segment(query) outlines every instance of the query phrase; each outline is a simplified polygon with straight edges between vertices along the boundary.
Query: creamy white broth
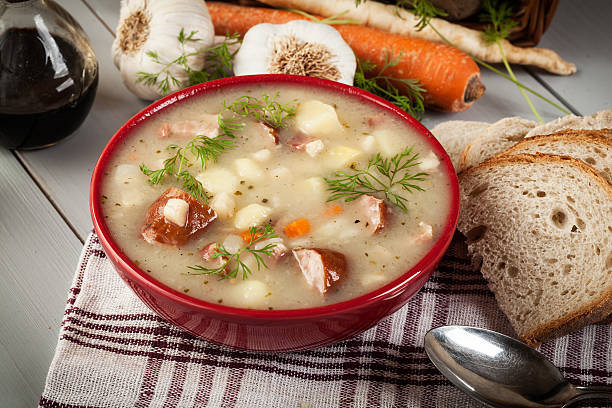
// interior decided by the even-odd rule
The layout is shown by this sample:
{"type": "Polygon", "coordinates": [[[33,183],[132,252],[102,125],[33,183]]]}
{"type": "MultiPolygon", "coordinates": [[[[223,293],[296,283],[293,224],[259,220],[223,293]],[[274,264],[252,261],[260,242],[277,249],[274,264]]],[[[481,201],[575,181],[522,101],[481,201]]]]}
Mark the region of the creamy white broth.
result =
{"type": "Polygon", "coordinates": [[[430,149],[414,131],[389,114],[351,99],[327,92],[288,86],[278,87],[252,86],[247,90],[243,88],[186,101],[164,110],[136,130],[120,147],[105,172],[102,201],[105,219],[118,245],[139,267],[164,284],[197,298],[225,305],[258,309],[294,309],[332,304],[362,295],[387,283],[403,274],[428,251],[440,234],[449,211],[449,184],[438,166],[428,171],[427,182],[420,183],[425,192],[404,193],[409,199],[407,214],[389,202],[386,228],[375,234],[369,234],[361,207],[340,200],[325,202],[329,196],[323,177],[331,177],[336,170],[350,171],[349,164],[364,168],[369,157],[379,151],[410,146],[424,158],[433,158],[430,149]],[[224,152],[216,162],[203,171],[197,162],[187,168],[195,177],[202,173],[217,176],[203,184],[227,190],[235,202],[236,212],[252,203],[268,207],[271,212],[264,222],[270,223],[289,251],[276,264],[267,259],[268,267],[257,270],[253,259],[246,260],[253,273],[244,281],[240,272],[237,278],[221,279],[216,275],[190,276],[188,266],[206,265],[198,252],[210,242],[246,244],[235,237],[243,230],[235,227],[235,218],[217,218],[195,239],[180,247],[146,243],[141,234],[146,212],[153,202],[170,187],[181,188],[181,183],[169,175],[158,185],[151,185],[137,167],[143,162],[151,169],[161,168],[164,159],[172,154],[165,148],[170,144],[184,145],[193,137],[173,134],[165,138],[158,137],[163,125],[196,120],[222,110],[224,100],[228,103],[243,95],[258,97],[265,93],[273,96],[278,91],[281,104],[296,100],[298,104],[316,100],[335,107],[342,131],[324,135],[312,134],[322,140],[325,148],[313,157],[303,151],[293,151],[285,144],[296,132],[296,118],[289,119],[287,128],[279,132],[280,143],[275,147],[266,139],[263,126],[251,119],[245,119],[246,126],[236,133],[237,148],[224,152]],[[308,284],[290,250],[296,247],[324,248],[344,253],[347,265],[345,278],[335,284],[323,295],[308,284]],[[311,226],[310,233],[291,239],[282,231],[286,225],[299,218],[307,218],[311,226]],[[250,159],[257,169],[239,175],[238,159],[250,159]],[[348,147],[361,153],[343,165],[340,158],[348,147]],[[386,144],[385,137],[375,138],[382,130],[404,145],[386,144]],[[329,208],[336,204],[342,208],[341,214],[329,215],[329,208]],[[376,125],[368,124],[368,118],[376,117],[376,125]],[[432,236],[427,238],[427,226],[431,226],[432,236]]]}

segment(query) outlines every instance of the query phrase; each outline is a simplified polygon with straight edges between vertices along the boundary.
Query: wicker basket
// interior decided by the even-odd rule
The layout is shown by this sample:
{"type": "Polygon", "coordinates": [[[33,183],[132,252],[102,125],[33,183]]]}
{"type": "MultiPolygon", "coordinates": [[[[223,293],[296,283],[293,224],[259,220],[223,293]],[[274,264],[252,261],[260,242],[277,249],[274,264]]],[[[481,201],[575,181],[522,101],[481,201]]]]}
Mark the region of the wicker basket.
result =
{"type": "MultiPolygon", "coordinates": [[[[537,45],[546,29],[548,28],[552,20],[558,4],[558,0],[518,0],[519,5],[515,14],[515,20],[519,23],[512,31],[508,38],[514,45],[525,47],[532,47],[537,45]]],[[[477,29],[482,30],[486,27],[486,23],[478,22],[476,18],[469,18],[471,19],[456,22],[462,25],[477,29]]]]}

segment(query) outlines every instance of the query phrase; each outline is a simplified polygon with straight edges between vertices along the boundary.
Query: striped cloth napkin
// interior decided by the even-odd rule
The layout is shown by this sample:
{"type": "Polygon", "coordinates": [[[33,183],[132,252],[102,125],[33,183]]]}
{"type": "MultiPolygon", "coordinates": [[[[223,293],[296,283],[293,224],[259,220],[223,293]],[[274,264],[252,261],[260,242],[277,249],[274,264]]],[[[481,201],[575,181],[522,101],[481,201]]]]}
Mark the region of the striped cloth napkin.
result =
{"type": "MultiPolygon", "coordinates": [[[[92,233],[86,242],[69,295],[55,354],[38,407],[70,408],[75,407],[293,407],[297,408],[336,407],[481,407],[451,385],[428,360],[423,347],[423,337],[430,328],[447,324],[465,324],[493,329],[508,334],[512,331],[480,274],[466,261],[464,245],[456,238],[438,269],[420,292],[404,307],[370,330],[340,343],[308,351],[289,353],[254,353],[234,350],[196,338],[167,323],[149,310],[131,291],[115,273],[96,236],[92,233]]],[[[611,325],[589,326],[578,333],[545,343],[540,349],[574,384],[597,385],[612,383],[612,340],[611,325]]],[[[590,403],[581,406],[607,406],[590,403]]]]}

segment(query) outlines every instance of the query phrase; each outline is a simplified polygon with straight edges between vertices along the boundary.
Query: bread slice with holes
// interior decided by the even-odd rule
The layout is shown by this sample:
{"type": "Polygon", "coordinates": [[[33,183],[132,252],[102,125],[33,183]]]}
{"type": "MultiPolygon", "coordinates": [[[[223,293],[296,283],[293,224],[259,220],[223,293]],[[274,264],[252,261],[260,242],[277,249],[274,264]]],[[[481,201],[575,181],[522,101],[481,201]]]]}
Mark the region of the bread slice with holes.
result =
{"type": "Polygon", "coordinates": [[[524,139],[503,153],[503,155],[514,155],[523,153],[528,154],[534,154],[538,153],[565,156],[569,156],[582,161],[592,167],[603,177],[612,184],[612,132],[606,138],[606,133],[599,130],[566,130],[548,135],[536,136],[524,139]]]}
{"type": "Polygon", "coordinates": [[[562,117],[547,123],[536,126],[527,133],[524,137],[532,137],[538,135],[542,135],[555,133],[561,130],[575,129],[594,130],[612,128],[612,110],[603,110],[592,115],[583,117],[581,116],[570,115],[562,117]]]}
{"type": "Polygon", "coordinates": [[[464,171],[499,153],[503,152],[524,138],[527,133],[537,125],[536,122],[518,117],[509,117],[500,120],[489,126],[483,134],[471,142],[463,151],[460,158],[458,168],[459,172],[464,171]]]}
{"type": "Polygon", "coordinates": [[[511,156],[498,156],[469,169],[460,175],[461,211],[458,228],[468,239],[468,249],[471,255],[481,262],[481,271],[501,308],[522,340],[533,346],[601,320],[612,313],[612,186],[591,168],[579,160],[559,156],[518,154],[511,156]]]}
{"type": "Polygon", "coordinates": [[[473,141],[485,133],[491,124],[486,122],[453,120],[440,123],[430,130],[436,138],[447,152],[456,171],[458,171],[459,160],[464,149],[473,141]]]}

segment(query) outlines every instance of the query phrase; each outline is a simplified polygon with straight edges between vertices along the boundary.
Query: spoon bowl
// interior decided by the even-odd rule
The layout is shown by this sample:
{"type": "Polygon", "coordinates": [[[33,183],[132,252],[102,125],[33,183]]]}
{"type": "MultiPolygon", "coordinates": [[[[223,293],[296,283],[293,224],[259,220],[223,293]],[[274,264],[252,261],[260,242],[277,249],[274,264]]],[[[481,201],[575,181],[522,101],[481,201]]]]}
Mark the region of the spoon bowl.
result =
{"type": "Polygon", "coordinates": [[[465,326],[443,326],[431,330],[426,334],[424,342],[428,357],[444,376],[465,393],[482,402],[495,407],[563,407],[578,400],[594,397],[612,397],[612,387],[607,386],[593,387],[580,387],[570,384],[555,366],[540,353],[523,343],[505,335],[493,331],[465,326]]]}

